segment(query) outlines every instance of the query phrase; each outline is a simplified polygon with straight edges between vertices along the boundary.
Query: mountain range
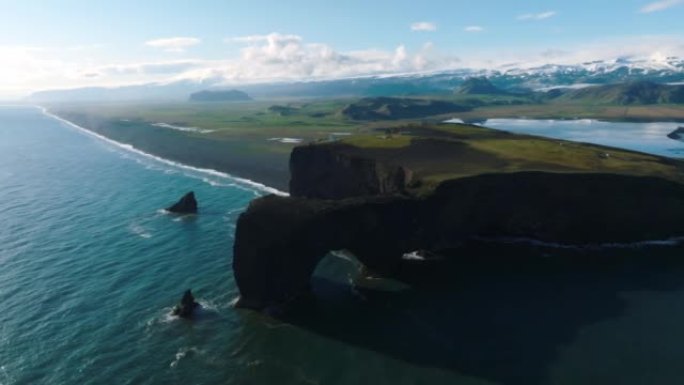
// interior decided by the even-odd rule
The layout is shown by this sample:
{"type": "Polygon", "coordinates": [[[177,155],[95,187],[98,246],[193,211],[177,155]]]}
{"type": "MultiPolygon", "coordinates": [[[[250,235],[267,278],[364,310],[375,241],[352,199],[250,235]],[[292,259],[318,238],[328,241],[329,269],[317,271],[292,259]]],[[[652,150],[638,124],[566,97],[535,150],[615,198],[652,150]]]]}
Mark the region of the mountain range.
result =
{"type": "MultiPolygon", "coordinates": [[[[655,59],[638,59],[622,58],[605,61],[594,61],[571,65],[560,65],[548,64],[535,67],[513,64],[506,65],[496,69],[479,70],[475,69],[462,69],[418,74],[380,75],[340,79],[239,85],[239,89],[255,99],[301,97],[347,97],[443,95],[451,94],[468,79],[476,77],[485,77],[498,89],[516,93],[534,90],[547,90],[555,88],[580,88],[589,85],[599,85],[640,81],[650,81],[658,83],[675,83],[684,82],[684,59],[673,57],[655,59]]],[[[110,88],[98,87],[40,91],[29,96],[28,100],[35,102],[167,100],[172,101],[187,100],[190,94],[205,90],[218,91],[235,88],[235,84],[229,88],[217,82],[199,82],[184,80],[168,83],[154,83],[110,88]]]]}

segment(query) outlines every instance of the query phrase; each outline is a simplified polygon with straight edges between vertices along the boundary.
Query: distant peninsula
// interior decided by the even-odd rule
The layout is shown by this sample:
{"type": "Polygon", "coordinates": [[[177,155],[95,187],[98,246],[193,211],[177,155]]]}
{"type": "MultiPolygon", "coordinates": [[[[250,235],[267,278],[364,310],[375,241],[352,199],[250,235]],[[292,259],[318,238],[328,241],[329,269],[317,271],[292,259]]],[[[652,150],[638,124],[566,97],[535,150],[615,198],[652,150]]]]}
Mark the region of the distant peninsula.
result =
{"type": "Polygon", "coordinates": [[[195,102],[216,102],[221,101],[223,102],[228,101],[232,102],[237,101],[249,101],[253,99],[246,93],[238,90],[205,90],[190,94],[189,100],[195,102]]]}

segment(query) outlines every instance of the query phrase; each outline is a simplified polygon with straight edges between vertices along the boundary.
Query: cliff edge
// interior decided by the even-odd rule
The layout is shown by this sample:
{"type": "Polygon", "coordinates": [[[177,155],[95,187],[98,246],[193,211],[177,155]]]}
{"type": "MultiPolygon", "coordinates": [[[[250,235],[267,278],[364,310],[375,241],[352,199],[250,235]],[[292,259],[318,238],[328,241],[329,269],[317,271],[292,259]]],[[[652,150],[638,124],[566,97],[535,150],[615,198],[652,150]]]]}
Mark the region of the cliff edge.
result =
{"type": "Polygon", "coordinates": [[[684,235],[684,185],[681,180],[682,164],[674,160],[614,149],[517,135],[468,126],[455,127],[413,127],[401,138],[378,137],[354,138],[347,142],[296,147],[291,159],[291,197],[268,196],[254,200],[238,220],[234,248],[233,270],[241,295],[237,305],[260,310],[279,305],[308,292],[310,278],[319,261],[331,250],[348,250],[373,273],[405,280],[417,266],[405,256],[415,251],[439,255],[446,261],[461,244],[473,239],[523,239],[570,245],[593,245],[666,239],[684,235]]]}

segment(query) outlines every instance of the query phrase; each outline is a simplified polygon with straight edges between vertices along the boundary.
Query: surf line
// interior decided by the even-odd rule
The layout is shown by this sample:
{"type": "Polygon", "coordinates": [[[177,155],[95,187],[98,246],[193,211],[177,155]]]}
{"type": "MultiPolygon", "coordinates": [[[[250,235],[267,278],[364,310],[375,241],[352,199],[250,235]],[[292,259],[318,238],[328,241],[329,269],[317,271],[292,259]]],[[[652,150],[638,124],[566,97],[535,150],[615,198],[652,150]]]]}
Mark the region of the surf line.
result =
{"type": "Polygon", "coordinates": [[[164,164],[174,167],[193,171],[229,179],[252,189],[271,194],[282,196],[289,196],[288,193],[249,179],[234,176],[226,173],[211,169],[195,167],[147,153],[136,148],[132,145],[118,142],[100,134],[96,133],[70,121],[54,114],[48,111],[45,107],[36,105],[34,107],[40,110],[44,115],[56,120],[73,128],[81,132],[99,139],[111,145],[164,164]]]}

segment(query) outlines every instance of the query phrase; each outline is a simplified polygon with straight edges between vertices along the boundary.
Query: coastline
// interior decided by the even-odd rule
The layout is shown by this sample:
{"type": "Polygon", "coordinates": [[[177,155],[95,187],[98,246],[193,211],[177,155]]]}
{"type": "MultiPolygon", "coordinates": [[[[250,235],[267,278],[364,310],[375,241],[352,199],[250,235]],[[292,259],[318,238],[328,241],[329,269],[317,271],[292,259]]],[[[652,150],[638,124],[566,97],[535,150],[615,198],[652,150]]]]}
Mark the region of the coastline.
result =
{"type": "Polygon", "coordinates": [[[179,161],[168,159],[158,155],[146,152],[136,147],[132,144],[119,142],[102,134],[89,129],[49,111],[46,107],[38,105],[26,105],[39,109],[43,115],[56,120],[75,129],[80,132],[96,138],[116,147],[170,166],[201,173],[228,179],[249,188],[269,194],[281,196],[289,196],[288,192],[278,189],[260,181],[242,177],[226,172],[209,168],[199,167],[183,163],[179,161]]]}

